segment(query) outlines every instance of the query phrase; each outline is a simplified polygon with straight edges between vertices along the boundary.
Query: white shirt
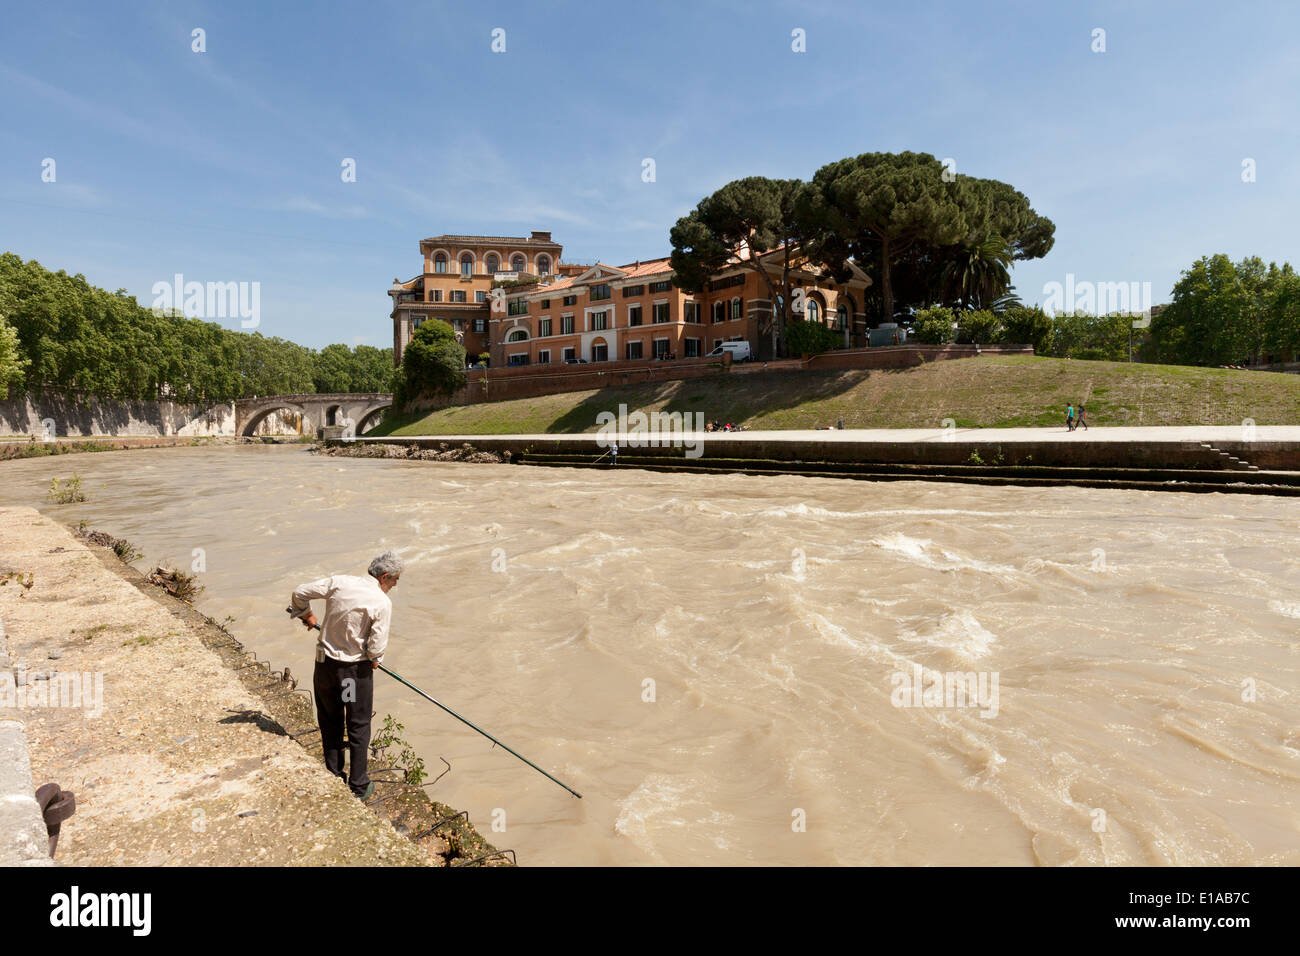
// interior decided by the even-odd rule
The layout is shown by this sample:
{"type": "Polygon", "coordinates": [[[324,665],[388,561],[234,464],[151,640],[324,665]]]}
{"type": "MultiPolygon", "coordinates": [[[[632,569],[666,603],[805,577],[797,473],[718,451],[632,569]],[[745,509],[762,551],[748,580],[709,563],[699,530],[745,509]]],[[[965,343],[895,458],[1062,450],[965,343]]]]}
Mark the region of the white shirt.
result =
{"type": "Polygon", "coordinates": [[[292,603],[295,613],[307,611],[311,600],[326,599],[326,607],[321,619],[318,643],[329,657],[339,661],[352,662],[363,660],[381,661],[388,642],[392,603],[380,587],[377,579],[371,576],[335,575],[299,586],[292,594],[292,603]]]}

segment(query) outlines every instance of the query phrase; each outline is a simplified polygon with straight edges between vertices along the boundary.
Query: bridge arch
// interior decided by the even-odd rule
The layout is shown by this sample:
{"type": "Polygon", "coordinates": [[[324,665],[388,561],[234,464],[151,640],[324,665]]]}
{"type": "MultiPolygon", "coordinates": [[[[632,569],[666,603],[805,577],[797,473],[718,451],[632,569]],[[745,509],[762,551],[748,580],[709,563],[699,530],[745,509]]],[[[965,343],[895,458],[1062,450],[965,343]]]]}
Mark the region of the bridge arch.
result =
{"type": "Polygon", "coordinates": [[[300,404],[288,402],[271,402],[258,406],[249,412],[249,417],[239,434],[249,437],[254,436],[257,428],[267,417],[281,411],[290,411],[298,413],[305,423],[307,416],[307,410],[300,404]]]}
{"type": "Polygon", "coordinates": [[[356,422],[354,433],[356,435],[363,435],[368,428],[372,427],[378,423],[384,412],[388,411],[392,406],[392,402],[376,405],[363,413],[356,422]]]}

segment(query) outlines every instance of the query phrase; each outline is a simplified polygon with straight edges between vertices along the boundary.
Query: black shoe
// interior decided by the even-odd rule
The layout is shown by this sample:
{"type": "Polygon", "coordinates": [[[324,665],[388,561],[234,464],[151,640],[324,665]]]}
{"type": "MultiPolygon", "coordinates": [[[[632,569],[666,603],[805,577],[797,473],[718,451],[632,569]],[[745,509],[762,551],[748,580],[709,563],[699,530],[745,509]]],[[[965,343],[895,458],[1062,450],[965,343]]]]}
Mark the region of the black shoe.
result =
{"type": "Polygon", "coordinates": [[[374,795],[375,787],[374,782],[370,782],[366,786],[363,792],[358,793],[354,792],[357,797],[364,802],[374,795]]]}

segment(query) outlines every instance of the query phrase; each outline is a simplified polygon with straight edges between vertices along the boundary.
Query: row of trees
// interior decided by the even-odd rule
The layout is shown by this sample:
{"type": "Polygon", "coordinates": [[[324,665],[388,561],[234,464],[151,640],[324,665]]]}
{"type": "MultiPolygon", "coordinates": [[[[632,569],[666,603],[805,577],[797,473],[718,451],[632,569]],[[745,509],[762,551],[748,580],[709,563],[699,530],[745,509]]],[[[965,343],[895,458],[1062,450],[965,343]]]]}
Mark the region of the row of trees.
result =
{"type": "Polygon", "coordinates": [[[1300,278],[1289,263],[1267,265],[1258,257],[1247,257],[1234,264],[1227,255],[1220,254],[1199,259],[1175,283],[1171,303],[1153,316],[1150,329],[1151,346],[1156,362],[1191,365],[1257,364],[1262,362],[1291,360],[1300,348],[1300,278]]]}
{"type": "Polygon", "coordinates": [[[1148,325],[1133,314],[1062,313],[1049,316],[1040,309],[1020,306],[988,310],[961,310],[939,305],[919,310],[911,317],[913,330],[919,340],[929,343],[1004,343],[1033,344],[1038,355],[1120,361],[1131,357],[1138,361],[1197,366],[1240,365],[1292,361],[1300,349],[1300,278],[1290,264],[1265,263],[1258,257],[1248,257],[1234,263],[1225,254],[1203,257],[1182,273],[1168,305],[1154,308],[1148,325]]]}
{"type": "Polygon", "coordinates": [[[1054,243],[1054,223],[1034,211],[1026,197],[1007,183],[958,174],[928,153],[865,153],[822,166],[808,182],[750,177],[732,182],[705,198],[672,228],[670,235],[675,283],[690,292],[700,291],[716,271],[737,260],[758,272],[773,301],[781,303],[770,331],[774,345],[783,339],[794,299],[791,272],[803,256],[841,283],[859,269],[872,279],[864,306],[884,323],[936,302],[963,310],[994,307],[1011,293],[1010,268],[1014,262],[1045,256],[1054,243]],[[758,267],[756,256],[782,249],[780,280],[758,267]]]}
{"type": "Polygon", "coordinates": [[[158,314],[141,306],[122,289],[112,293],[89,284],[83,276],[46,270],[37,262],[9,253],[0,255],[0,388],[8,393],[56,388],[130,400],[167,398],[187,402],[216,402],[257,395],[326,392],[387,392],[393,384],[392,350],[363,346],[331,345],[317,351],[280,338],[229,330],[217,324],[175,314],[158,314]]]}
{"type": "Polygon", "coordinates": [[[1119,361],[1127,359],[1132,346],[1136,358],[1143,358],[1151,348],[1142,332],[1133,328],[1136,316],[1123,314],[1058,313],[1050,316],[1040,308],[1016,305],[1002,310],[957,310],[944,306],[935,306],[917,311],[913,317],[913,332],[918,340],[927,344],[1030,344],[1037,354],[1051,357],[1119,361]]]}

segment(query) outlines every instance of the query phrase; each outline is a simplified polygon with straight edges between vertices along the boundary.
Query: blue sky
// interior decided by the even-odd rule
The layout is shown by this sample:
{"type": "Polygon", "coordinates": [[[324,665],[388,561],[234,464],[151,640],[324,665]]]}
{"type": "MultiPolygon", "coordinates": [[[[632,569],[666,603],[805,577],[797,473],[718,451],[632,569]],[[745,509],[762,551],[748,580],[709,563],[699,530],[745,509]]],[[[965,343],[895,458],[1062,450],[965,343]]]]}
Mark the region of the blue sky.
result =
{"type": "Polygon", "coordinates": [[[7,4],[0,41],[0,247],[152,303],[152,285],[181,272],[188,281],[261,282],[261,331],[318,347],[334,341],[391,345],[388,285],[419,272],[418,239],[445,232],[516,234],[549,228],[570,261],[624,262],[667,253],[670,225],[709,192],[742,175],[808,178],[824,163],[863,152],[915,150],[955,159],[958,172],[1007,180],[1057,223],[1057,244],[1048,258],[1016,267],[1013,279],[1026,302],[1041,301],[1048,281],[1151,282],[1157,303],[1196,257],[1218,252],[1300,264],[1300,121],[1299,3],[765,3],[759,2],[619,3],[96,3],[7,4]],[[340,180],[343,158],[356,159],[356,183],[340,180]],[[491,52],[492,30],[505,29],[506,52],[491,52]],[[656,182],[641,181],[642,159],[655,159],[656,182]],[[206,53],[191,51],[193,29],[206,31],[206,53]],[[795,28],[806,31],[806,53],[790,49],[795,28]],[[44,159],[55,159],[56,182],[41,182],[44,159]],[[1256,182],[1241,182],[1245,158],[1256,162],[1256,182]],[[1106,52],[1091,51],[1095,28],[1105,29],[1106,52]]]}

